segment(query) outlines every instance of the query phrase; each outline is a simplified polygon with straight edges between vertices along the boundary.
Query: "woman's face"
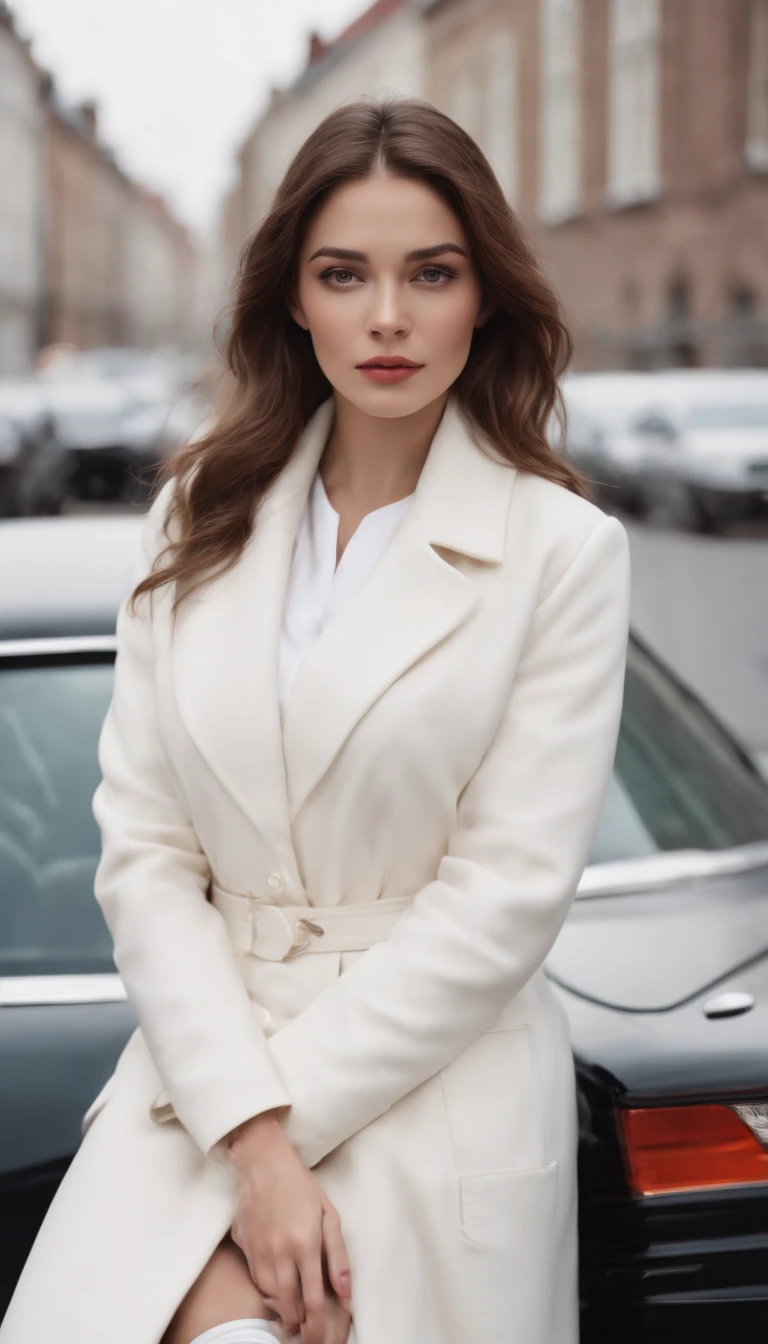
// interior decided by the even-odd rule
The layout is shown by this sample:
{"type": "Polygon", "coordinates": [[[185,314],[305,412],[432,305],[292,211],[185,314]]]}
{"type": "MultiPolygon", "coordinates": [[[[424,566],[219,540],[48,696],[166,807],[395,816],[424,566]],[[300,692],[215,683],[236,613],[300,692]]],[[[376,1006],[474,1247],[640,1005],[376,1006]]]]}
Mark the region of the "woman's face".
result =
{"type": "Polygon", "coordinates": [[[461,224],[441,198],[422,182],[378,174],[337,188],[319,210],[308,229],[300,257],[298,282],[291,308],[295,320],[310,333],[318,363],[337,393],[371,416],[396,417],[410,415],[439,398],[458,377],[468,357],[473,332],[489,315],[481,312],[481,287],[461,224]],[[419,366],[409,374],[362,372],[361,364],[386,357],[400,357],[419,366]]]}

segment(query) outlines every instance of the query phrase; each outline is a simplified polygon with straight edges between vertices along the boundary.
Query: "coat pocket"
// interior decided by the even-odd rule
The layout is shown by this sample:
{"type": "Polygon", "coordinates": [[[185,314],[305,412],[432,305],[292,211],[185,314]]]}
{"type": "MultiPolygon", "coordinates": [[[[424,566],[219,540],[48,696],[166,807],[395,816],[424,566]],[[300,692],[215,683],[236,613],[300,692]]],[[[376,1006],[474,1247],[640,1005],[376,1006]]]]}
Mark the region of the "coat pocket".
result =
{"type": "Polygon", "coordinates": [[[461,1231],[467,1239],[478,1245],[513,1247],[530,1249],[551,1243],[558,1177],[558,1163],[554,1161],[545,1167],[527,1170],[507,1170],[468,1174],[460,1178],[461,1231]]]}
{"type": "Polygon", "coordinates": [[[544,1110],[529,1025],[522,1024],[513,1028],[485,1032],[440,1071],[448,1127],[458,1176],[545,1167],[548,1159],[544,1110]]]}

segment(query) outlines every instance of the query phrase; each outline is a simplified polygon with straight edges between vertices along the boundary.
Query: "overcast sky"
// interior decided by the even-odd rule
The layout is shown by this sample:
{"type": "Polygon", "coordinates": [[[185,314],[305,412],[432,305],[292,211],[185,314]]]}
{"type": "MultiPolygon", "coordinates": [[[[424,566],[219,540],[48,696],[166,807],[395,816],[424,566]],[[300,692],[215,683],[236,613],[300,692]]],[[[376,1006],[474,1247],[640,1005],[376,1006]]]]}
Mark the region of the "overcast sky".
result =
{"type": "Polygon", "coordinates": [[[131,0],[130,5],[116,0],[10,0],[21,31],[33,40],[33,51],[40,64],[51,70],[64,97],[74,102],[93,97],[100,105],[102,138],[115,150],[124,169],[163,194],[182,219],[200,229],[212,223],[218,201],[233,179],[233,153],[255,116],[262,110],[270,85],[289,82],[305,64],[308,31],[314,27],[325,37],[333,36],[367,6],[367,0],[131,0]]]}

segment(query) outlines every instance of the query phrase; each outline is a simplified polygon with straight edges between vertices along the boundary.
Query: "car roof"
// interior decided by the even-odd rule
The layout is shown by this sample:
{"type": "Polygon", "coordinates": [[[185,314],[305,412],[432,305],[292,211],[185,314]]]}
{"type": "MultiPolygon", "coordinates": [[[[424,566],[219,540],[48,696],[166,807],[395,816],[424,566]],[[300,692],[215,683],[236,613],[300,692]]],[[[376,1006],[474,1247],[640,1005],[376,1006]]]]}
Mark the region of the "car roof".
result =
{"type": "Polygon", "coordinates": [[[648,401],[659,406],[677,406],[681,408],[692,408],[699,405],[719,405],[748,404],[765,405],[768,401],[768,371],[762,379],[714,379],[694,383],[688,380],[673,379],[655,384],[649,391],[648,401]]]}
{"type": "Polygon", "coordinates": [[[130,589],[139,552],[142,513],[120,515],[76,516],[57,518],[11,519],[0,524],[0,641],[114,634],[118,605],[130,589]]]}
{"type": "Polygon", "coordinates": [[[634,405],[645,400],[652,393],[653,383],[649,374],[640,372],[607,372],[570,374],[562,379],[561,385],[566,405],[587,409],[598,408],[606,406],[615,407],[634,405]]]}
{"type": "Polygon", "coordinates": [[[562,388],[568,410],[587,415],[599,421],[611,421],[614,429],[624,425],[628,427],[641,413],[665,410],[678,415],[698,404],[730,404],[735,399],[764,405],[768,399],[768,369],[667,369],[655,371],[612,371],[570,374],[562,380],[562,388]]]}

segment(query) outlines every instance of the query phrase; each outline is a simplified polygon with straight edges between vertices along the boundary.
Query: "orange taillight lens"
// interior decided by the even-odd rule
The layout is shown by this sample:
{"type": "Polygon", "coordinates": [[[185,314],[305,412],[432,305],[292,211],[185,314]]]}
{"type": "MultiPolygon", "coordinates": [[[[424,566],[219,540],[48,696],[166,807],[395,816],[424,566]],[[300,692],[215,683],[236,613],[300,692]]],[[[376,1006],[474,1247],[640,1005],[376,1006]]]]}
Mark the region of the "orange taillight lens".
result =
{"type": "Polygon", "coordinates": [[[664,1108],[625,1109],[619,1112],[630,1184],[637,1193],[648,1195],[706,1187],[768,1181],[768,1152],[749,1126],[729,1106],[709,1104],[664,1108]]]}

